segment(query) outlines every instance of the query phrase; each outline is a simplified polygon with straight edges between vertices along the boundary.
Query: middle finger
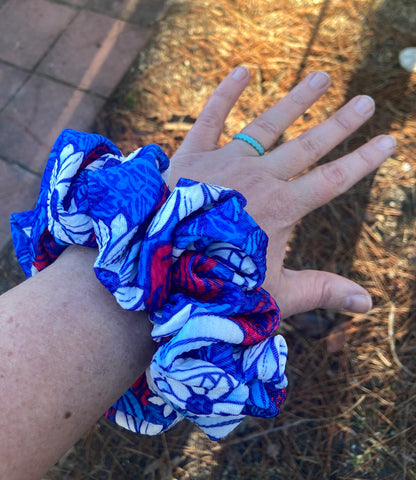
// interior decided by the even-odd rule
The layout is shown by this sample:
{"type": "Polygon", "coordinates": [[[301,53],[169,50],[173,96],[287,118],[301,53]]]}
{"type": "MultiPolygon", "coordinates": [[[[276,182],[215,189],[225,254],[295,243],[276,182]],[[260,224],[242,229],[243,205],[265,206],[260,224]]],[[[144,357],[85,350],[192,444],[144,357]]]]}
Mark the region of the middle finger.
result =
{"type": "Polygon", "coordinates": [[[339,110],[331,117],[322,123],[301,134],[296,138],[285,143],[267,155],[264,159],[269,164],[270,168],[279,179],[287,180],[300,173],[308,167],[312,165],[335,147],[356,130],[373,115],[375,107],[373,99],[365,95],[361,95],[354,98],[339,110]]]}

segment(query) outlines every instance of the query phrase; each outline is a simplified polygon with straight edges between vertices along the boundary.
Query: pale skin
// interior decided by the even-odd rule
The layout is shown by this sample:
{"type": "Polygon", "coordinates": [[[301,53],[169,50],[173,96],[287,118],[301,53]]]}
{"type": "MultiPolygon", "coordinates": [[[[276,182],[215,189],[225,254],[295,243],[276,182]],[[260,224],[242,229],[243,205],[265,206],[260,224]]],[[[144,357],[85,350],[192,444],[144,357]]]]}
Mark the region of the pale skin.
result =
{"type": "MultiPolygon", "coordinates": [[[[144,312],[124,312],[95,278],[92,268],[95,256],[94,250],[72,246],[52,266],[0,297],[0,392],[2,411],[0,418],[0,478],[17,479],[38,479],[67,450],[138,377],[150,362],[155,346],[150,335],[150,325],[144,312]]],[[[240,66],[228,75],[211,96],[194,126],[172,159],[171,188],[181,176],[237,189],[247,198],[249,212],[269,236],[268,268],[264,287],[277,299],[283,317],[317,308],[364,312],[371,308],[371,297],[360,285],[329,272],[287,270],[283,266],[286,244],[293,227],[306,214],[344,192],[377,167],[395,151],[395,139],[387,135],[378,136],[352,153],[291,180],[328,152],[366,121],[374,113],[374,102],[366,96],[356,97],[323,123],[260,157],[251,146],[240,140],[235,140],[220,149],[217,145],[226,117],[249,81],[249,71],[240,66]]],[[[330,86],[330,78],[322,72],[314,72],[304,79],[293,91],[241,131],[258,140],[268,150],[293,121],[317,100],[330,86]]]]}

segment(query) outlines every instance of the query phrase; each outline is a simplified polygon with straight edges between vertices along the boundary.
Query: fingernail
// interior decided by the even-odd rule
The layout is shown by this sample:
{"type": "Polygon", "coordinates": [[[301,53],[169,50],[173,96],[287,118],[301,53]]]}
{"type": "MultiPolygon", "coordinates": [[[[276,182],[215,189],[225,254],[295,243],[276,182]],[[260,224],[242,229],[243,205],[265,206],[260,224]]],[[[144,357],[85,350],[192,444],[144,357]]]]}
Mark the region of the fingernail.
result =
{"type": "Polygon", "coordinates": [[[354,105],[354,109],[360,114],[365,115],[369,113],[374,110],[375,104],[374,100],[370,97],[366,95],[363,95],[358,98],[354,105]]]}
{"type": "Polygon", "coordinates": [[[233,70],[232,74],[232,78],[236,80],[242,80],[245,78],[249,75],[249,71],[248,68],[243,65],[238,67],[237,67],[233,70]]]}
{"type": "Polygon", "coordinates": [[[379,138],[376,143],[379,148],[383,150],[387,150],[395,147],[397,143],[395,137],[388,135],[379,138]]]}
{"type": "Polygon", "coordinates": [[[358,294],[357,295],[353,295],[346,298],[343,306],[343,310],[356,313],[364,313],[369,311],[372,307],[372,301],[370,296],[358,294]]]}
{"type": "Polygon", "coordinates": [[[309,80],[309,84],[312,88],[316,88],[316,89],[325,87],[326,86],[330,83],[330,77],[327,73],[319,71],[314,73],[309,80]]]}

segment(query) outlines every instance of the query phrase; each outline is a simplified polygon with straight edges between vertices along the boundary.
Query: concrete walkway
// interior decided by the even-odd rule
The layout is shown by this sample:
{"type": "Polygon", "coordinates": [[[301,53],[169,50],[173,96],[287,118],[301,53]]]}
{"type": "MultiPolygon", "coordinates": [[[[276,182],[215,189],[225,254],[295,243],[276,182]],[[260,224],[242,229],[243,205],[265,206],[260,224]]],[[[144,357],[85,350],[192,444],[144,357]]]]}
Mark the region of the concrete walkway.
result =
{"type": "Polygon", "coordinates": [[[37,197],[42,173],[51,148],[59,132],[64,128],[71,128],[83,131],[90,131],[96,116],[147,41],[152,30],[152,25],[163,15],[167,0],[0,0],[0,247],[0,251],[10,239],[9,218],[10,213],[32,208],[37,197]]]}

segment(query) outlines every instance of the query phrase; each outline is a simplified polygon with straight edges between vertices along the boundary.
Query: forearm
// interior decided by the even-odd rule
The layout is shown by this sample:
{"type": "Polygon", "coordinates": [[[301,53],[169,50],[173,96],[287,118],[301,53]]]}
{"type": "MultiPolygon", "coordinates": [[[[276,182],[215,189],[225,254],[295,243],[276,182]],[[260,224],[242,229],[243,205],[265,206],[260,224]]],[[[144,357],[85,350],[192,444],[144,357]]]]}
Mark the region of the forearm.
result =
{"type": "Polygon", "coordinates": [[[151,326],[145,313],[123,311],[111,295],[96,279],[92,268],[96,251],[80,247],[68,249],[53,265],[0,297],[0,394],[2,409],[0,420],[0,478],[17,479],[39,478],[123,393],[138,377],[150,362],[155,346],[150,336],[151,326]]]}

